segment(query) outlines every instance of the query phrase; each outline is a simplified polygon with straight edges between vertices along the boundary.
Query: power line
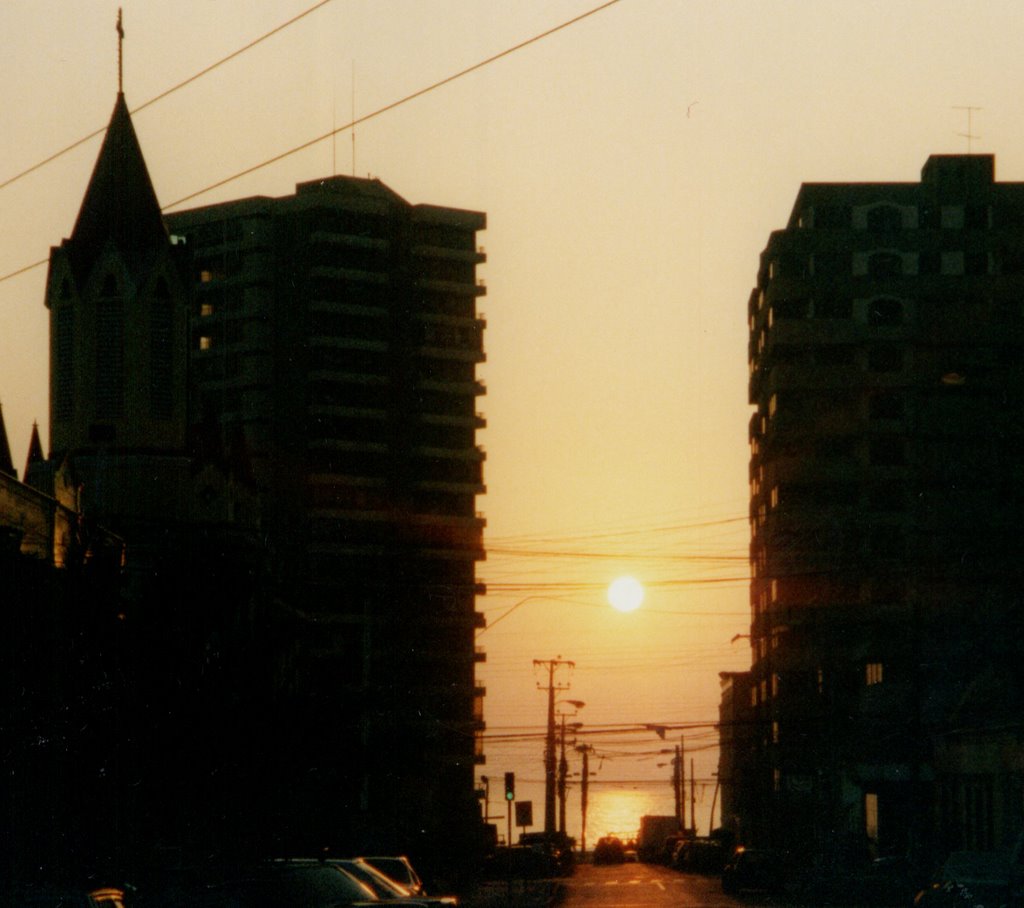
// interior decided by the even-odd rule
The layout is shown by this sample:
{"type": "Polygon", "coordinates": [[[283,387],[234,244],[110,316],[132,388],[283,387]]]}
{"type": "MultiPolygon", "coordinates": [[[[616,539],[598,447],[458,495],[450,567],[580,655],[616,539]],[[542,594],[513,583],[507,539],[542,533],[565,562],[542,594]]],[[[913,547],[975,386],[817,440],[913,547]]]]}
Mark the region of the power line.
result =
{"type": "MultiPolygon", "coordinates": [[[[321,0],[318,3],[226,56],[129,111],[133,115],[156,103],[249,50],[332,1],[321,0]]],[[[1,183],[1,190],[50,163],[92,139],[104,133],[107,127],[103,126],[1,183]]],[[[6,277],[12,277],[26,270],[36,267],[42,263],[36,263],[6,277]]]]}
{"type": "Polygon", "coordinates": [[[580,22],[620,2],[620,0],[608,0],[602,4],[458,72],[361,117],[308,141],[178,199],[164,206],[164,210],[174,207],[264,168],[333,137],[338,133],[351,129],[476,71],[513,53],[580,22]]]}
{"type": "MultiPolygon", "coordinates": [[[[160,210],[165,211],[287,158],[347,130],[377,117],[503,58],[513,53],[580,22],[620,2],[620,0],[608,0],[602,4],[458,72],[372,112],[334,129],[329,132],[227,177],[165,205],[160,210]]],[[[0,277],[1,283],[47,263],[48,259],[43,259],[0,277]]],[[[25,172],[34,170],[103,131],[99,130],[25,172]]],[[[301,15],[307,15],[330,0],[323,1],[301,15]]],[[[161,96],[165,96],[180,86],[176,86],[161,96]]],[[[235,56],[248,48],[243,48],[231,56],[235,56]]],[[[209,67],[206,71],[216,67],[219,63],[209,67]]],[[[181,85],[199,77],[201,73],[181,85]]],[[[154,97],[147,105],[159,99],[154,97]]],[[[12,182],[23,174],[7,182],[12,182]]],[[[289,22],[274,31],[285,27],[289,22]]]]}

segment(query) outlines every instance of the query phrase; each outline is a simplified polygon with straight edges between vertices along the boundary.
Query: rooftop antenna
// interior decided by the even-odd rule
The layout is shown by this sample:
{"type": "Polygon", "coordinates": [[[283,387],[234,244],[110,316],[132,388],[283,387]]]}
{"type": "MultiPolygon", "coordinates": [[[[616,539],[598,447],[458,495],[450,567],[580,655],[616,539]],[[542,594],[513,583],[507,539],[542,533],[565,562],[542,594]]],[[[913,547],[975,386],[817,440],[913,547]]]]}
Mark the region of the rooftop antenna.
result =
{"type": "Polygon", "coordinates": [[[984,109],[976,106],[966,106],[953,106],[953,109],[966,111],[967,121],[967,133],[956,133],[967,140],[968,155],[972,154],[972,143],[974,139],[980,138],[980,136],[974,134],[972,128],[974,112],[984,109]]]}
{"type": "Polygon", "coordinates": [[[118,39],[118,93],[123,95],[123,52],[124,32],[122,16],[122,10],[119,6],[117,15],[116,28],[118,39]]]}

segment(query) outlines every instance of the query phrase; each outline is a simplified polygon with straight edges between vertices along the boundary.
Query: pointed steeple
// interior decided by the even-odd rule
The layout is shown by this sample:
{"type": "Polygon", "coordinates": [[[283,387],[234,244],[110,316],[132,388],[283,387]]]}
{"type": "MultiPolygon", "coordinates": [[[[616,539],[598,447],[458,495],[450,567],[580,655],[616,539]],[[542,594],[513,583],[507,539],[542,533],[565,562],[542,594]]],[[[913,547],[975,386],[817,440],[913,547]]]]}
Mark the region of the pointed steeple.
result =
{"type": "Polygon", "coordinates": [[[65,242],[74,270],[80,275],[94,262],[108,240],[112,242],[130,265],[138,265],[149,259],[154,250],[162,250],[169,241],[157,199],[123,94],[119,91],[105,137],[102,145],[70,239],[65,242]]]}
{"type": "Polygon", "coordinates": [[[33,422],[31,437],[24,473],[23,475],[27,478],[33,466],[38,463],[43,463],[45,459],[41,443],[37,422],[33,422]]]}
{"type": "Polygon", "coordinates": [[[0,473],[11,477],[17,479],[17,474],[14,468],[11,456],[9,443],[2,412],[2,406],[0,406],[0,473]]]}

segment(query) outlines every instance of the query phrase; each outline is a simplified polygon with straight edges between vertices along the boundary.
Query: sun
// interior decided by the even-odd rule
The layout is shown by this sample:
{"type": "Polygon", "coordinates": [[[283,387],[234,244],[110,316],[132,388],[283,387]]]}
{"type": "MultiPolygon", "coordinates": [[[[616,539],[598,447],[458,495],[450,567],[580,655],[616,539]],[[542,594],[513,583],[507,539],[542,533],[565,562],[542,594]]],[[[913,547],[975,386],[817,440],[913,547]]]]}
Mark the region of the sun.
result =
{"type": "Polygon", "coordinates": [[[616,579],[610,585],[607,592],[608,600],[612,607],[621,612],[632,612],[639,608],[644,598],[644,588],[640,582],[631,576],[624,576],[616,579]]]}

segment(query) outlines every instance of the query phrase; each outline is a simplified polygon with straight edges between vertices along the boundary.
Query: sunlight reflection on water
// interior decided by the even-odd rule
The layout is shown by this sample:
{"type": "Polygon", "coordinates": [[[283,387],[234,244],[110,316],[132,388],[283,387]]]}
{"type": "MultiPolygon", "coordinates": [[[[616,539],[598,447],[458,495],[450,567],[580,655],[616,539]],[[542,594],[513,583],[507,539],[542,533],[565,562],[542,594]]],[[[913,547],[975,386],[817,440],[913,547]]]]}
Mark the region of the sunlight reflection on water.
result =
{"type": "Polygon", "coordinates": [[[589,798],[587,825],[587,847],[592,847],[599,837],[606,835],[616,835],[625,841],[634,837],[638,829],[640,817],[649,814],[672,814],[674,806],[671,798],[663,797],[648,789],[634,788],[593,790],[589,798]]]}

